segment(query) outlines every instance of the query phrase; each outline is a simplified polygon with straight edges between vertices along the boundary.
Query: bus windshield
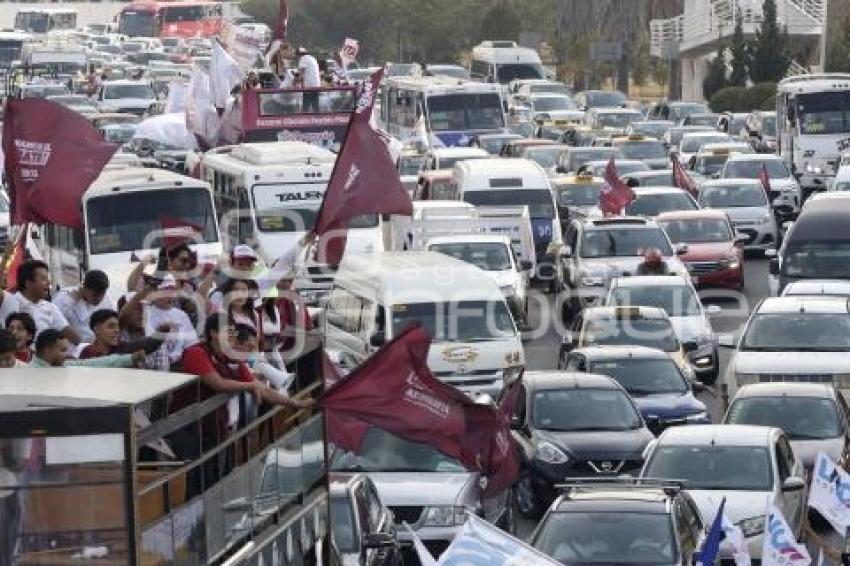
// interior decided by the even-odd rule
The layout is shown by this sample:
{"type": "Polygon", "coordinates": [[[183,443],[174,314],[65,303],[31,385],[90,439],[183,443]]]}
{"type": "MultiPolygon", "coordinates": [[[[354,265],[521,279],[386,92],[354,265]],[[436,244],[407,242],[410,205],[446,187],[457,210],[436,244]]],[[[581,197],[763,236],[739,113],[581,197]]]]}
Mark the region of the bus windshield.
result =
{"type": "Polygon", "coordinates": [[[538,64],[516,64],[499,64],[497,70],[497,79],[500,84],[507,84],[514,80],[539,79],[543,79],[543,73],[542,66],[538,64]]]}
{"type": "Polygon", "coordinates": [[[97,254],[125,252],[161,247],[162,220],[177,219],[198,229],[199,237],[195,242],[218,242],[218,232],[210,193],[205,189],[193,187],[181,187],[154,192],[142,191],[114,194],[91,198],[86,205],[86,225],[89,236],[90,254],[97,254]]]}
{"type": "Polygon", "coordinates": [[[803,94],[797,95],[797,111],[801,133],[814,135],[825,134],[833,134],[850,132],[850,92],[820,92],[822,93],[803,94]]]}
{"type": "Polygon", "coordinates": [[[206,10],[204,6],[196,5],[187,5],[185,6],[173,6],[163,9],[163,21],[167,23],[202,21],[206,16],[206,10]]]}
{"type": "Polygon", "coordinates": [[[503,128],[505,124],[501,98],[498,93],[489,92],[485,93],[463,93],[429,96],[427,102],[430,126],[432,131],[450,131],[493,130],[503,128]]]}
{"type": "Polygon", "coordinates": [[[157,31],[156,20],[153,12],[147,11],[125,9],[120,15],[118,32],[130,36],[156,37],[158,35],[157,31]]]}
{"type": "Polygon", "coordinates": [[[552,194],[549,189],[528,189],[515,190],[486,190],[468,191],[464,193],[464,201],[477,206],[507,207],[528,205],[531,218],[547,218],[551,219],[555,217],[552,194]]]}
{"type": "Polygon", "coordinates": [[[50,28],[50,15],[45,12],[35,11],[29,12],[18,12],[15,17],[15,29],[35,33],[46,33],[50,28]]]}

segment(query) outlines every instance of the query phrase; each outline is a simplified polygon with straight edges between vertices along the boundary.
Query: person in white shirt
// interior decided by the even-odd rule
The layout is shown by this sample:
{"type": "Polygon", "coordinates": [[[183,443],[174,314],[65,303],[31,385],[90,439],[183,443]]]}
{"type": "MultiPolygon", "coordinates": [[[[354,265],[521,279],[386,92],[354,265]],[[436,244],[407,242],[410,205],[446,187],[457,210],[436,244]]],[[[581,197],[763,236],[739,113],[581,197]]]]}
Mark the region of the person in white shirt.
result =
{"type": "MultiPolygon", "coordinates": [[[[303,47],[299,47],[296,52],[299,57],[298,68],[301,85],[305,88],[310,89],[319,88],[321,85],[321,79],[319,67],[317,60],[303,47]]],[[[306,112],[319,112],[319,93],[314,91],[305,91],[303,94],[303,110],[306,112]]]]}
{"type": "MultiPolygon", "coordinates": [[[[37,335],[48,328],[59,331],[73,344],[79,344],[81,340],[79,335],[69,323],[57,306],[48,300],[50,286],[50,282],[47,264],[39,260],[27,260],[19,266],[17,279],[18,291],[13,297],[17,302],[17,311],[28,313],[33,319],[36,325],[37,335]]],[[[6,297],[4,301],[10,298],[6,297]]]]}
{"type": "Polygon", "coordinates": [[[166,353],[172,366],[180,362],[184,350],[198,342],[197,334],[188,315],[182,310],[173,305],[177,297],[176,280],[171,274],[166,274],[157,288],[146,300],[143,311],[144,327],[146,336],[159,335],[164,327],[168,326],[170,330],[164,337],[162,351],[166,353]]]}
{"type": "Polygon", "coordinates": [[[94,336],[89,324],[91,315],[98,310],[115,310],[114,302],[106,296],[110,283],[106,274],[99,270],[93,270],[86,273],[82,286],[63,290],[56,295],[53,302],[84,342],[89,343],[93,342],[94,336]]]}

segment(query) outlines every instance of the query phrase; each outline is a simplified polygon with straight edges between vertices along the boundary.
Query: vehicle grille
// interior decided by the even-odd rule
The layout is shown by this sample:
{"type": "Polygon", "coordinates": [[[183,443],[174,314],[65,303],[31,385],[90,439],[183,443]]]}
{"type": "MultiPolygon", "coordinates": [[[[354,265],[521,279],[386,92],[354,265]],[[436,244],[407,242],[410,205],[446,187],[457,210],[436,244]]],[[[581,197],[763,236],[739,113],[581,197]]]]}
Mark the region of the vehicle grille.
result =
{"type": "Polygon", "coordinates": [[[758,233],[756,230],[745,228],[736,228],[739,233],[747,238],[745,245],[754,242],[758,235],[758,233]]]}
{"type": "Polygon", "coordinates": [[[400,524],[404,522],[411,524],[418,522],[425,508],[421,506],[389,506],[389,508],[392,512],[394,517],[394,521],[396,524],[400,524]]]}
{"type": "Polygon", "coordinates": [[[759,376],[759,382],[791,382],[814,383],[833,383],[833,374],[764,374],[764,373],[759,376]]]}
{"type": "Polygon", "coordinates": [[[720,266],[719,262],[688,262],[687,267],[689,272],[694,275],[700,275],[710,273],[719,270],[720,266]]]}

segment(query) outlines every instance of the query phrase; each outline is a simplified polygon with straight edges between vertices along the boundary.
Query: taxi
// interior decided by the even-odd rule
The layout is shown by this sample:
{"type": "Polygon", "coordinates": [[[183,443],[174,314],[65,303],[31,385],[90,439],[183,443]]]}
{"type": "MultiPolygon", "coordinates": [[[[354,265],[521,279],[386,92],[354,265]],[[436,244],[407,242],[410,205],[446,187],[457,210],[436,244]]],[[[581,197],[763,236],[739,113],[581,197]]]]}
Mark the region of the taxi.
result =
{"type": "Polygon", "coordinates": [[[562,224],[573,218],[600,218],[604,215],[599,207],[600,195],[604,185],[604,178],[590,175],[567,175],[553,178],[550,182],[562,224]]]}
{"type": "Polygon", "coordinates": [[[668,150],[661,141],[655,138],[637,134],[632,135],[616,136],[611,137],[611,146],[615,148],[617,156],[622,159],[635,159],[644,161],[652,170],[665,169],[669,167],[669,161],[668,150]]]}
{"type": "Polygon", "coordinates": [[[754,153],[752,146],[745,142],[734,141],[736,142],[709,143],[703,146],[690,160],[686,165],[689,170],[696,176],[703,179],[712,178],[718,178],[726,162],[731,155],[754,153]]]}

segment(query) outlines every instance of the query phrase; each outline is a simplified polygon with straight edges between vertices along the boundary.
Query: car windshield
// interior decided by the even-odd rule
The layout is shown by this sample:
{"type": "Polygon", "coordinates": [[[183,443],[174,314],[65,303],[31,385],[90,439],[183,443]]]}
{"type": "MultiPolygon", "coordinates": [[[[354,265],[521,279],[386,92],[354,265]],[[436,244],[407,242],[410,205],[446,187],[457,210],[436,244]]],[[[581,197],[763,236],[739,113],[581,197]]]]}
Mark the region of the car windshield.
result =
{"type": "Polygon", "coordinates": [[[417,175],[424,164],[425,158],[425,154],[418,154],[414,155],[404,155],[399,158],[399,174],[403,176],[408,175],[417,175]]]}
{"type": "Polygon", "coordinates": [[[715,126],[718,121],[718,116],[714,115],[692,115],[687,117],[688,125],[709,126],[715,126]]]}
{"type": "Polygon", "coordinates": [[[669,130],[670,143],[673,146],[678,146],[681,142],[683,138],[686,134],[695,132],[696,131],[710,131],[710,129],[706,127],[696,127],[691,126],[687,127],[681,127],[673,128],[669,130]]]}
{"type": "Polygon", "coordinates": [[[801,133],[810,135],[823,134],[836,134],[850,132],[850,93],[843,91],[838,92],[823,92],[807,94],[799,94],[796,99],[797,105],[796,107],[801,133]]]}
{"type": "Polygon", "coordinates": [[[616,91],[612,91],[610,92],[590,92],[586,93],[587,106],[590,108],[617,107],[622,106],[627,101],[626,97],[623,93],[616,91]]]}
{"type": "Polygon", "coordinates": [[[728,159],[728,155],[704,155],[697,158],[694,170],[699,173],[706,176],[711,176],[720,173],[728,159]]]}
{"type": "Polygon", "coordinates": [[[539,391],[534,394],[532,409],[533,424],[537,429],[553,431],[632,430],[642,427],[642,422],[638,413],[626,394],[618,389],[596,389],[576,388],[574,389],[548,389],[539,391]]]}
{"type": "Polygon", "coordinates": [[[617,157],[624,159],[635,159],[639,160],[648,159],[667,159],[667,151],[662,142],[652,142],[632,142],[619,144],[617,147],[617,157]]]}
{"type": "Polygon", "coordinates": [[[694,103],[696,104],[681,104],[671,105],[669,108],[670,118],[675,121],[679,121],[693,114],[704,113],[708,111],[708,108],[702,104],[694,103]]]}
{"type": "Polygon", "coordinates": [[[752,207],[768,207],[768,202],[764,190],[761,186],[753,185],[741,185],[737,186],[703,186],[699,196],[701,206],[708,208],[729,208],[752,207]]]}
{"type": "MultiPolygon", "coordinates": [[[[639,172],[649,171],[650,169],[648,165],[641,161],[633,161],[616,161],[615,163],[618,172],[621,177],[624,177],[632,173],[639,172]]],[[[584,174],[589,174],[600,177],[604,176],[605,171],[607,167],[607,162],[603,163],[600,163],[587,166],[590,170],[584,174]]]]}
{"type": "Polygon", "coordinates": [[[556,110],[575,110],[576,107],[572,100],[566,96],[547,96],[545,97],[539,97],[532,99],[532,105],[535,112],[544,112],[556,110]]]}
{"type": "Polygon", "coordinates": [[[758,179],[763,167],[767,169],[768,176],[772,179],[782,179],[789,178],[791,175],[784,161],[776,159],[768,160],[731,160],[727,162],[723,172],[723,178],[735,178],[758,179]]]}
{"type": "Polygon", "coordinates": [[[516,333],[512,317],[504,301],[457,301],[450,303],[427,303],[393,304],[391,313],[393,334],[397,335],[412,324],[420,324],[435,342],[481,342],[515,337],[516,333]]]}
{"type": "Polygon", "coordinates": [[[790,278],[827,279],[831,278],[844,279],[850,279],[850,242],[801,242],[790,245],[786,252],[781,266],[783,275],[790,278]]]}
{"type": "Polygon", "coordinates": [[[659,228],[605,228],[585,231],[581,244],[581,257],[588,258],[642,256],[645,250],[657,248],[663,256],[673,256],[672,248],[663,231],[659,228]]]}
{"type": "Polygon", "coordinates": [[[634,180],[640,186],[672,186],[672,170],[664,170],[659,172],[654,172],[649,175],[633,175],[627,178],[629,180],[634,180]]]}
{"type": "Polygon", "coordinates": [[[602,189],[602,184],[571,184],[569,185],[563,185],[555,188],[559,206],[598,206],[600,193],[602,189]]]}
{"type": "Polygon", "coordinates": [[[539,79],[543,79],[543,70],[540,64],[499,64],[497,68],[497,79],[499,83],[505,85],[514,80],[539,79]]]}
{"type": "Polygon", "coordinates": [[[529,92],[537,94],[540,93],[550,93],[563,94],[569,96],[572,94],[572,90],[568,87],[562,84],[556,83],[548,83],[544,84],[532,84],[529,88],[529,92]]]}
{"type": "Polygon", "coordinates": [[[589,371],[593,373],[606,375],[616,380],[631,396],[639,396],[674,393],[683,394],[689,392],[689,387],[673,359],[653,359],[627,358],[627,359],[590,362],[589,371]]]}
{"type": "Polygon", "coordinates": [[[686,480],[688,489],[696,490],[753,491],[770,491],[773,485],[771,462],[767,449],[757,446],[662,446],[657,447],[641,474],[643,477],[686,480]]]}
{"type": "Polygon", "coordinates": [[[722,134],[718,134],[716,135],[708,135],[684,136],[681,143],[680,151],[684,153],[696,153],[704,145],[710,143],[719,143],[731,141],[728,135],[722,134]]]}
{"type": "Polygon", "coordinates": [[[482,243],[446,243],[434,244],[429,247],[430,251],[439,252],[476,266],[485,271],[504,271],[512,269],[510,253],[507,244],[480,242],[482,243]]]}
{"type": "Polygon", "coordinates": [[[463,67],[455,66],[437,66],[433,67],[428,67],[428,71],[433,75],[451,77],[461,79],[469,79],[469,71],[463,67]]]}
{"type": "Polygon", "coordinates": [[[150,99],[155,97],[150,86],[138,84],[140,85],[113,85],[107,86],[104,90],[103,99],[118,99],[135,98],[150,99]]]}
{"type": "Polygon", "coordinates": [[[542,146],[536,147],[528,148],[523,155],[523,157],[533,160],[545,169],[550,169],[555,167],[558,161],[559,156],[565,151],[563,147],[551,147],[542,146]]]}
{"type": "Polygon", "coordinates": [[[576,149],[570,150],[569,156],[570,166],[570,170],[575,171],[583,165],[592,161],[607,159],[616,151],[612,148],[594,148],[592,149],[576,149]]]}
{"type": "Polygon", "coordinates": [[[676,541],[668,515],[660,513],[603,512],[596,513],[588,512],[553,512],[548,515],[532,543],[533,547],[563,564],[603,564],[607,566],[619,564],[678,564],[676,541]]]}
{"type": "Polygon", "coordinates": [[[836,438],[841,435],[841,426],[836,404],[832,399],[820,397],[806,397],[792,396],[758,397],[744,397],[735,401],[730,408],[725,423],[730,424],[746,424],[781,428],[791,440],[822,440],[836,438]]]}
{"type": "Polygon", "coordinates": [[[484,190],[466,191],[463,196],[465,201],[476,206],[512,207],[528,205],[531,218],[540,219],[553,219],[555,215],[552,194],[549,189],[530,189],[496,190],[484,190]]]}
{"type": "Polygon", "coordinates": [[[629,132],[638,135],[644,135],[656,138],[660,138],[671,128],[671,123],[661,122],[631,122],[629,132]]]}
{"type": "Polygon", "coordinates": [[[600,127],[605,127],[623,129],[627,127],[631,123],[642,118],[641,114],[635,113],[606,113],[597,115],[597,121],[600,127]]]}
{"type": "Polygon", "coordinates": [[[504,127],[504,115],[500,95],[496,93],[456,93],[452,94],[427,96],[427,101],[429,124],[432,131],[453,131],[486,130],[500,129],[504,127]]]}
{"type": "Polygon", "coordinates": [[[364,437],[360,451],[356,454],[336,448],[331,451],[331,469],[335,471],[380,472],[462,473],[466,471],[460,462],[441,453],[428,445],[408,441],[375,427],[370,427],[364,437]]]}
{"type": "Polygon", "coordinates": [[[134,124],[127,124],[117,127],[103,128],[101,131],[106,141],[112,143],[122,143],[120,144],[128,143],[132,138],[138,126],[134,124]]]}
{"type": "Polygon", "coordinates": [[[668,319],[617,319],[609,318],[588,321],[585,327],[584,338],[584,345],[589,346],[593,345],[602,346],[610,345],[623,346],[643,346],[657,349],[668,352],[675,352],[679,350],[679,342],[668,319]]]}
{"type": "Polygon", "coordinates": [[[631,215],[653,217],[665,212],[688,210],[696,210],[698,207],[688,195],[681,191],[675,193],[659,194],[638,194],[636,199],[626,207],[626,214],[631,215]]]}
{"type": "Polygon", "coordinates": [[[832,190],[835,191],[850,191],[850,181],[838,181],[834,183],[832,190]]]}
{"type": "Polygon", "coordinates": [[[191,187],[181,187],[173,189],[150,191],[139,191],[111,194],[90,198],[85,205],[86,222],[91,255],[135,251],[162,247],[163,223],[170,221],[189,228],[198,235],[192,238],[193,243],[218,241],[218,231],[209,190],[191,187]]]}
{"type": "Polygon", "coordinates": [[[611,290],[609,301],[609,306],[648,306],[663,309],[670,317],[693,316],[699,316],[701,312],[699,305],[699,300],[693,288],[688,285],[648,285],[642,286],[630,285],[628,286],[618,286],[611,290]]]}
{"type": "Polygon", "coordinates": [[[845,352],[850,351],[850,314],[813,313],[809,312],[789,312],[787,313],[770,313],[758,314],[753,317],[742,340],[740,350],[745,351],[826,351],[845,352]]]}
{"type": "Polygon", "coordinates": [[[690,219],[664,220],[659,222],[666,232],[671,241],[677,243],[697,243],[730,242],[733,238],[729,224],[725,219],[703,218],[694,218],[690,219]]]}
{"type": "Polygon", "coordinates": [[[505,144],[513,138],[497,137],[483,137],[478,139],[478,146],[492,155],[497,155],[505,144]]]}

